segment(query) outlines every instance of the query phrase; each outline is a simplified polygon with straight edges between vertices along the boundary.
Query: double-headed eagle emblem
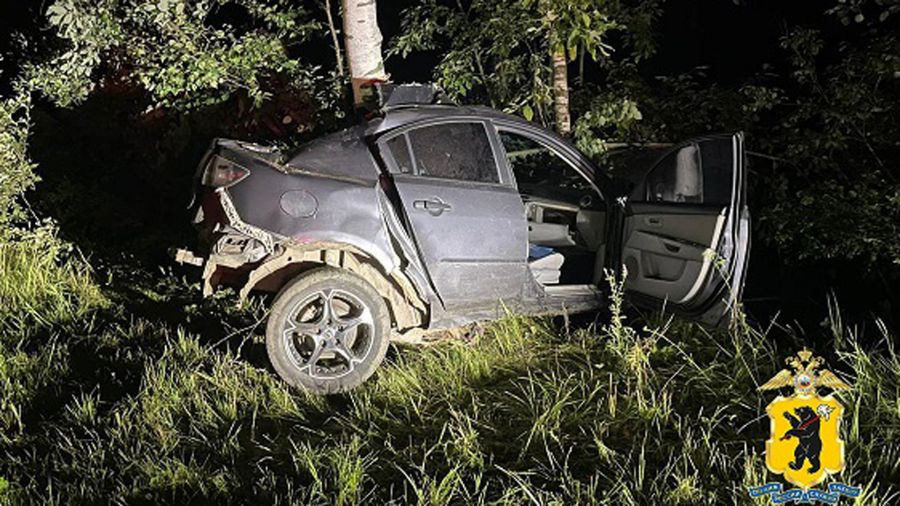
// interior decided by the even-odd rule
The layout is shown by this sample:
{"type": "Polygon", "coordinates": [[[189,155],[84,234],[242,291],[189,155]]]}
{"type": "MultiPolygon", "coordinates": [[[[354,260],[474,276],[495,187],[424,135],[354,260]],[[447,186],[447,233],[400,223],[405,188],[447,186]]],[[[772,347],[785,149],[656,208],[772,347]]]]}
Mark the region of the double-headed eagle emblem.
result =
{"type": "Polygon", "coordinates": [[[759,390],[771,390],[793,385],[796,395],[810,395],[815,393],[817,388],[829,388],[836,391],[848,389],[851,387],[826,368],[816,372],[825,361],[820,357],[814,357],[810,350],[804,349],[794,357],[789,357],[785,361],[793,370],[783,369],[765,383],[759,387],[759,390]]]}

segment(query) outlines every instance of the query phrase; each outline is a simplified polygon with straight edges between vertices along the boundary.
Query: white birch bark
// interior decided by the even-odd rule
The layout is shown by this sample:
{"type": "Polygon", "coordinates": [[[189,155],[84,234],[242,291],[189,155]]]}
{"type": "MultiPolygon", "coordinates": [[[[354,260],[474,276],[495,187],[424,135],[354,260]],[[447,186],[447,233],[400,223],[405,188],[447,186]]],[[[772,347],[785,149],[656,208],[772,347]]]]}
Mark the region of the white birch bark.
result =
{"type": "Polygon", "coordinates": [[[557,132],[561,135],[566,136],[571,133],[571,123],[569,101],[568,74],[567,69],[567,60],[564,48],[558,48],[552,52],[552,58],[554,109],[554,113],[557,132]]]}
{"type": "Polygon", "coordinates": [[[381,46],[383,40],[382,35],[378,26],[375,0],[343,0],[343,23],[347,58],[350,70],[353,92],[354,104],[358,107],[365,103],[367,93],[364,87],[370,84],[387,80],[381,46]]]}

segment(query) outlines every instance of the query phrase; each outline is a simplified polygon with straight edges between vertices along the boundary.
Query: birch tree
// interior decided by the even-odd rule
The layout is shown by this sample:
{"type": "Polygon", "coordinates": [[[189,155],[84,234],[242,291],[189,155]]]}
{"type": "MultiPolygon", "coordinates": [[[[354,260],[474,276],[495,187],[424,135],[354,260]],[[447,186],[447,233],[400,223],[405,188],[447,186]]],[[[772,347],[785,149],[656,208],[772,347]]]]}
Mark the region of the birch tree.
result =
{"type": "Polygon", "coordinates": [[[550,49],[552,82],[553,106],[556,131],[561,135],[568,136],[571,132],[571,116],[569,104],[568,63],[566,48],[561,37],[562,28],[557,13],[553,8],[550,0],[544,0],[541,5],[544,13],[550,49]]]}
{"type": "Polygon", "coordinates": [[[369,95],[368,89],[371,84],[387,81],[389,77],[385,71],[384,61],[382,53],[382,44],[383,38],[377,22],[376,0],[343,0],[343,24],[346,50],[350,71],[354,102],[354,106],[358,109],[364,106],[369,95]]]}
{"type": "Polygon", "coordinates": [[[435,0],[421,0],[404,11],[401,34],[394,39],[391,53],[403,56],[415,51],[438,51],[444,56],[435,71],[435,79],[452,99],[485,102],[509,112],[517,112],[529,120],[534,119],[547,126],[554,125],[559,133],[567,135],[573,131],[569,98],[570,86],[568,63],[579,58],[599,61],[608,57],[612,50],[606,39],[612,30],[620,32],[627,51],[634,58],[643,53],[652,52],[652,48],[643,43],[649,36],[642,36],[645,28],[655,19],[657,0],[641,2],[639,6],[625,5],[618,0],[472,0],[468,2],[439,2],[435,0]],[[642,41],[641,48],[634,41],[642,41]]]}

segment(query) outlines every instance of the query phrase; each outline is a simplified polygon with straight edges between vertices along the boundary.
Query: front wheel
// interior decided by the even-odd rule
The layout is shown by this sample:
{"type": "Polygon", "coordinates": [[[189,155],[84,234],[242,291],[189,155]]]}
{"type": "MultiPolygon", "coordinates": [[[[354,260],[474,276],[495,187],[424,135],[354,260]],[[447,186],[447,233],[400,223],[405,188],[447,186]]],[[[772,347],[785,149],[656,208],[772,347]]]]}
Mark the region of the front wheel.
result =
{"type": "Polygon", "coordinates": [[[389,343],[390,317],[384,300],[374,288],[362,278],[350,272],[327,267],[312,270],[299,276],[283,288],[276,298],[268,321],[266,336],[268,356],[277,374],[290,384],[317,394],[330,394],[347,391],[358,386],[371,376],[384,358],[389,343]]]}

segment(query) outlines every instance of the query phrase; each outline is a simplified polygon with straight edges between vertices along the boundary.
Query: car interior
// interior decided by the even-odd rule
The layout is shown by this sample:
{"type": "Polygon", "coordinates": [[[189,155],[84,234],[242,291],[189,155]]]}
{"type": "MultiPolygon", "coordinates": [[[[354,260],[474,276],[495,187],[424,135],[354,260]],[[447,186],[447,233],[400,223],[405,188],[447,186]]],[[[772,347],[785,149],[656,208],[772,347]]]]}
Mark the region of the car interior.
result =
{"type": "Polygon", "coordinates": [[[501,131],[500,136],[510,165],[514,173],[525,209],[528,229],[529,255],[529,267],[536,281],[547,288],[571,285],[595,285],[602,279],[606,247],[606,206],[596,188],[568,162],[552,150],[532,139],[513,132],[501,131]]]}
{"type": "Polygon", "coordinates": [[[643,179],[644,183],[636,187],[631,196],[633,215],[625,220],[623,261],[628,271],[628,287],[632,290],[675,303],[684,303],[692,299],[698,292],[714,266],[713,257],[706,252],[715,250],[722,236],[732,196],[734,154],[733,139],[729,136],[696,140],[676,147],[657,163],[643,179]]]}

